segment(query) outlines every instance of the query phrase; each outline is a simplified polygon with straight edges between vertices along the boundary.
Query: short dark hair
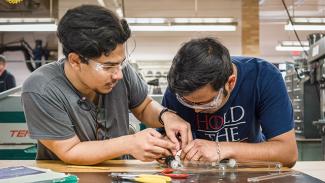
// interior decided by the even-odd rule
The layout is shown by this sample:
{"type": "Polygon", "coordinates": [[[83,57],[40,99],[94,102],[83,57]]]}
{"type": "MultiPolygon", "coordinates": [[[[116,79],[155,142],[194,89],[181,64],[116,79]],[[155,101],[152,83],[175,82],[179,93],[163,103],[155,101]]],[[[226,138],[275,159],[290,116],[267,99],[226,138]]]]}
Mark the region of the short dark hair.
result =
{"type": "Polygon", "coordinates": [[[232,72],[232,64],[228,49],[224,46],[215,38],[208,37],[206,38],[193,39],[183,45],[177,53],[173,60],[172,64],[167,77],[169,87],[171,91],[178,94],[182,96],[187,95],[204,86],[208,84],[211,84],[213,88],[217,91],[224,86],[232,72]]]}
{"type": "MultiPolygon", "coordinates": [[[[57,31],[57,35],[59,39],[62,44],[64,56],[68,57],[69,53],[74,52],[86,58],[98,58],[103,54],[108,55],[115,49],[118,44],[122,44],[127,41],[130,36],[131,32],[127,23],[125,19],[120,19],[111,11],[100,6],[92,5],[84,5],[68,10],[59,22],[57,31]]],[[[87,63],[86,59],[82,59],[83,62],[87,63]]]]}
{"type": "Polygon", "coordinates": [[[0,63],[1,63],[5,64],[6,62],[6,57],[2,55],[0,55],[0,63]]]}

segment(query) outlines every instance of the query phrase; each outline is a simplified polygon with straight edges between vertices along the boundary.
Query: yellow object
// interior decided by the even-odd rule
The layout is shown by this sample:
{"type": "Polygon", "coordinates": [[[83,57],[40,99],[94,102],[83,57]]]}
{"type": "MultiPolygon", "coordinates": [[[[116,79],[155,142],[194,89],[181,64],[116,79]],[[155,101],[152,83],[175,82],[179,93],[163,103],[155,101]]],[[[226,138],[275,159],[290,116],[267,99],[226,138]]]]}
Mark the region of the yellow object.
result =
{"type": "Polygon", "coordinates": [[[6,2],[8,2],[10,4],[17,4],[23,1],[24,0],[6,0],[6,2]]]}
{"type": "Polygon", "coordinates": [[[105,170],[109,170],[111,169],[107,166],[90,166],[76,165],[67,165],[67,168],[71,168],[82,169],[94,169],[105,170]]]}
{"type": "Polygon", "coordinates": [[[112,174],[112,176],[116,176],[122,179],[130,180],[143,183],[166,183],[171,182],[171,178],[167,176],[158,175],[146,174],[133,175],[127,174],[112,174]]]}

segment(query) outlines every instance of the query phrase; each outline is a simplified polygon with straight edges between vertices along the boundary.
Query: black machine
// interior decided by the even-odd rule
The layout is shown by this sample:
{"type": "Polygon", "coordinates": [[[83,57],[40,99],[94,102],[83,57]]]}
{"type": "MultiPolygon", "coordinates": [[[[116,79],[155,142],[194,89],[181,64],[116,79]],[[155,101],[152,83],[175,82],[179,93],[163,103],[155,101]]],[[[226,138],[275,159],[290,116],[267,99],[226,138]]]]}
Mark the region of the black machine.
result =
{"type": "Polygon", "coordinates": [[[19,51],[23,52],[25,60],[26,65],[29,71],[32,72],[36,69],[42,65],[41,60],[43,56],[47,61],[49,57],[49,51],[46,47],[42,47],[42,41],[40,40],[36,40],[35,43],[35,48],[33,49],[26,41],[22,39],[22,40],[11,42],[4,44],[0,44],[0,54],[10,51],[19,51]]]}
{"type": "Polygon", "coordinates": [[[303,138],[310,139],[319,139],[320,135],[317,130],[316,126],[313,125],[313,121],[320,119],[320,111],[319,109],[320,105],[319,101],[318,88],[314,83],[312,85],[309,75],[306,78],[307,64],[307,59],[295,59],[296,65],[287,68],[286,73],[285,80],[288,93],[292,102],[294,114],[295,130],[296,135],[303,138]]]}
{"type": "Polygon", "coordinates": [[[320,133],[322,140],[323,161],[324,159],[325,161],[325,115],[324,117],[325,109],[325,37],[323,37],[316,42],[310,46],[308,57],[308,67],[310,80],[310,84],[314,85],[317,89],[317,93],[319,104],[319,117],[317,120],[313,121],[313,125],[315,125],[320,133]]]}

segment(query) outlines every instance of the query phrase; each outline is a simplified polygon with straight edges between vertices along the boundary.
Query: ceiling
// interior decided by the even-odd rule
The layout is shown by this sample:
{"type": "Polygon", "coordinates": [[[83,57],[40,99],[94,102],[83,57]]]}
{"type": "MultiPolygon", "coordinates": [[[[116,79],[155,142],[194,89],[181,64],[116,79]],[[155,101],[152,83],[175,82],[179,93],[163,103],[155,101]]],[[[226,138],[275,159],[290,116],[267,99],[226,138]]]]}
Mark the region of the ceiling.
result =
{"type": "MultiPolygon", "coordinates": [[[[237,31],[233,32],[220,32],[196,33],[182,32],[164,33],[162,32],[158,33],[154,32],[150,33],[144,32],[135,34],[143,39],[151,39],[155,41],[154,46],[162,45],[166,49],[172,49],[172,47],[165,46],[174,41],[178,45],[192,37],[198,37],[206,35],[210,35],[218,37],[230,50],[233,55],[241,55],[241,4],[242,0],[164,0],[160,1],[144,0],[124,0],[124,11],[126,17],[235,17],[239,22],[237,31]],[[163,39],[156,38],[161,36],[163,39]]],[[[268,59],[272,62],[282,62],[292,60],[291,52],[280,52],[275,50],[275,46],[282,40],[297,40],[293,31],[284,31],[284,25],[287,23],[288,17],[281,0],[259,0],[260,8],[259,14],[260,16],[260,51],[261,57],[268,59]]],[[[325,0],[284,0],[287,6],[291,16],[325,17],[325,0]]],[[[305,40],[308,34],[314,33],[314,31],[299,31],[298,34],[301,40],[305,40]]],[[[114,5],[114,0],[107,0],[106,3],[114,5]]],[[[143,49],[150,49],[148,46],[143,49]]]]}
{"type": "MultiPolygon", "coordinates": [[[[210,36],[218,37],[229,49],[231,54],[236,55],[241,55],[241,2],[245,0],[149,0],[103,0],[107,8],[114,9],[118,7],[123,7],[125,16],[128,17],[235,17],[238,21],[238,26],[237,31],[231,32],[135,32],[134,36],[137,46],[134,56],[136,60],[170,60],[183,42],[195,37],[210,36]]],[[[297,40],[293,32],[284,30],[284,24],[287,22],[288,18],[281,0],[259,0],[260,8],[260,56],[267,59],[272,62],[283,62],[292,59],[291,52],[280,52],[274,50],[279,41],[286,40],[297,40]]],[[[285,0],[291,15],[294,16],[325,17],[325,0],[285,0]]],[[[39,3],[39,7],[32,9],[26,9],[27,5],[20,7],[22,10],[20,13],[19,8],[10,6],[3,1],[0,1],[0,17],[29,16],[48,16],[50,9],[50,0],[24,0],[25,5],[29,2],[39,3]],[[12,10],[8,12],[8,8],[12,10]]],[[[52,0],[52,16],[59,17],[63,15],[67,9],[83,4],[98,4],[98,0],[82,0],[76,1],[56,0],[52,0]]],[[[306,40],[307,35],[314,32],[299,31],[298,34],[301,40],[306,40]]]]}

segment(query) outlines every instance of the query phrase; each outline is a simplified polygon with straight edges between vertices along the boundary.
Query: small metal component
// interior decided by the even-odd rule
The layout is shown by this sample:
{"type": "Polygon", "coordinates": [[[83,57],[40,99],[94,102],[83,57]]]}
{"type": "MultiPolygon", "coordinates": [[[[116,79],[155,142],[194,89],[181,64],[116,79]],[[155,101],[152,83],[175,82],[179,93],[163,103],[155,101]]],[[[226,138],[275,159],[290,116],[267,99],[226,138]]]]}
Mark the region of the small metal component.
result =
{"type": "Polygon", "coordinates": [[[229,159],[227,163],[228,167],[233,168],[235,167],[237,163],[235,159],[229,159]]]}
{"type": "Polygon", "coordinates": [[[168,167],[175,169],[183,167],[180,163],[180,162],[176,160],[174,156],[168,156],[165,158],[165,162],[168,167]]]}
{"type": "Polygon", "coordinates": [[[226,170],[226,166],[227,165],[223,164],[220,163],[218,167],[219,167],[219,170],[224,171],[226,170]]]}
{"type": "Polygon", "coordinates": [[[182,166],[181,161],[180,155],[182,151],[183,150],[179,150],[176,154],[175,156],[167,156],[165,159],[165,164],[169,167],[174,169],[183,168],[183,164],[182,166]]]}
{"type": "Polygon", "coordinates": [[[177,169],[179,166],[179,162],[175,160],[172,160],[170,163],[170,167],[174,169],[177,169]]]}
{"type": "Polygon", "coordinates": [[[175,160],[179,162],[181,162],[181,158],[180,158],[182,150],[181,150],[177,151],[177,152],[175,156],[175,160]]]}

